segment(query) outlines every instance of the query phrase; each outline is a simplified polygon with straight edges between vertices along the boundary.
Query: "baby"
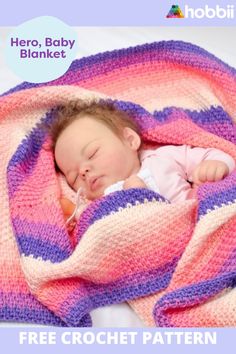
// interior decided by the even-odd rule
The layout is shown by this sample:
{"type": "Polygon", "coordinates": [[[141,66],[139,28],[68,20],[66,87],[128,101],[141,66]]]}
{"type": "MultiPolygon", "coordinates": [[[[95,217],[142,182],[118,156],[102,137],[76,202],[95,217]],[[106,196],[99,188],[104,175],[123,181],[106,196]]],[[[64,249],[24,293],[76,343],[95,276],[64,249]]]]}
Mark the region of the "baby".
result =
{"type": "Polygon", "coordinates": [[[104,192],[119,181],[123,181],[122,188],[148,188],[142,176],[142,170],[148,170],[154,182],[155,190],[172,202],[176,202],[194,197],[194,187],[206,182],[220,181],[235,169],[235,163],[232,157],[218,149],[194,147],[184,145],[178,146],[168,145],[159,147],[154,150],[143,150],[138,127],[128,116],[125,112],[118,111],[111,103],[103,103],[95,101],[88,103],[73,102],[59,110],[58,115],[51,128],[52,141],[56,164],[65,177],[69,185],[76,191],[82,189],[86,198],[90,200],[94,200],[104,195],[104,192]]]}

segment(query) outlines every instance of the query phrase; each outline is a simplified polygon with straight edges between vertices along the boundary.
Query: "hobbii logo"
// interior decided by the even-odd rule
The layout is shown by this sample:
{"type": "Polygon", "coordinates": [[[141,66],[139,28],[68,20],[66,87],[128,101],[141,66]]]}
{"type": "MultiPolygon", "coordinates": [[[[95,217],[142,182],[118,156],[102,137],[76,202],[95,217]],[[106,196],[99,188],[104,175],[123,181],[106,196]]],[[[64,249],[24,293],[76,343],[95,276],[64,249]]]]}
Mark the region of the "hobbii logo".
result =
{"type": "Polygon", "coordinates": [[[234,17],[234,5],[227,5],[226,8],[223,8],[218,5],[215,6],[215,8],[210,7],[206,4],[204,8],[192,8],[187,5],[185,5],[185,9],[184,14],[185,12],[185,18],[197,18],[202,19],[200,18],[206,17],[210,19],[215,18],[224,19],[222,18],[233,19],[234,17]]]}
{"type": "Polygon", "coordinates": [[[179,5],[172,5],[167,15],[165,16],[168,18],[190,18],[195,19],[193,18],[201,19],[206,17],[207,18],[211,19],[215,18],[224,19],[234,19],[234,5],[228,5],[224,8],[219,5],[217,5],[213,8],[206,5],[202,8],[193,8],[188,5],[185,5],[184,10],[184,14],[180,9],[179,5]]]}

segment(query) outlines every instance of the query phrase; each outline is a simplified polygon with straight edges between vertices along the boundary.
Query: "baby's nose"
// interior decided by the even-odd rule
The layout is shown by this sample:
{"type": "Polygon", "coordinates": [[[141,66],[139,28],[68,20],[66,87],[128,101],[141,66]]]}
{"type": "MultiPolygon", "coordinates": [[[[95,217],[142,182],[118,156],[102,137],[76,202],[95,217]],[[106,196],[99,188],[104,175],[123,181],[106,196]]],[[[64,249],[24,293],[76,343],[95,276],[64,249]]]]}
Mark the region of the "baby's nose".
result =
{"type": "Polygon", "coordinates": [[[87,174],[89,173],[89,168],[87,167],[82,169],[81,169],[80,173],[81,177],[85,179],[87,174]]]}

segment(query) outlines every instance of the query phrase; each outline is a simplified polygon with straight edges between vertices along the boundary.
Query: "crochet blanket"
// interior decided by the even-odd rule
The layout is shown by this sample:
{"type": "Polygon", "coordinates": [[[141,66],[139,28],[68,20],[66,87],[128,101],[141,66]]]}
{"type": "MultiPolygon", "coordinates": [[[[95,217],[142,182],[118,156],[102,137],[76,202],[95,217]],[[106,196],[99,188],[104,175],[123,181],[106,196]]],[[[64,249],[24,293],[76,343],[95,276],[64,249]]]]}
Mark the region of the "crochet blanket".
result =
{"type": "Polygon", "coordinates": [[[40,323],[62,326],[91,326],[90,311],[97,307],[120,302],[128,301],[148,326],[236,326],[236,171],[220,182],[205,184],[199,187],[197,199],[172,204],[160,195],[146,189],[133,189],[116,192],[93,202],[83,211],[72,234],[68,234],[59,201],[60,196],[67,196],[73,200],[74,196],[62,177],[56,173],[52,153],[48,146],[48,136],[38,123],[44,121],[50,124],[55,115],[55,107],[73,99],[102,98],[112,99],[119,109],[124,110],[141,126],[142,139],[147,147],[159,144],[187,144],[192,146],[215,147],[224,151],[236,159],[235,137],[236,99],[236,71],[208,52],[194,45],[178,41],[164,41],[100,54],[74,61],[66,74],[54,81],[43,84],[23,83],[0,97],[1,210],[0,275],[0,319],[40,323]]]}

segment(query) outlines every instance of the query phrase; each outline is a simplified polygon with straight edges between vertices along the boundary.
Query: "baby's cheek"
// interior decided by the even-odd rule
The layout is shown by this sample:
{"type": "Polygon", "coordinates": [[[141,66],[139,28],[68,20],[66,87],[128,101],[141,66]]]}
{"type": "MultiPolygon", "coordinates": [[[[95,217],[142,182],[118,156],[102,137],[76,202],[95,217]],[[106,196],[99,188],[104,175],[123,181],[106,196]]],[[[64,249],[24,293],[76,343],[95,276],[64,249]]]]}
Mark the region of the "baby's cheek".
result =
{"type": "Polygon", "coordinates": [[[125,162],[124,156],[122,156],[118,154],[116,155],[114,154],[109,157],[109,160],[107,164],[113,171],[119,174],[122,169],[123,171],[125,162]]]}
{"type": "Polygon", "coordinates": [[[102,166],[106,169],[111,167],[111,165],[115,165],[117,162],[117,156],[115,154],[111,154],[110,156],[110,154],[105,157],[101,158],[99,162],[98,160],[98,166],[102,166]]]}
{"type": "Polygon", "coordinates": [[[112,180],[123,179],[124,161],[124,157],[121,158],[120,154],[114,153],[110,153],[112,154],[108,154],[99,161],[98,167],[98,171],[102,174],[109,176],[112,180]]]}

